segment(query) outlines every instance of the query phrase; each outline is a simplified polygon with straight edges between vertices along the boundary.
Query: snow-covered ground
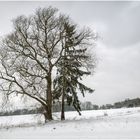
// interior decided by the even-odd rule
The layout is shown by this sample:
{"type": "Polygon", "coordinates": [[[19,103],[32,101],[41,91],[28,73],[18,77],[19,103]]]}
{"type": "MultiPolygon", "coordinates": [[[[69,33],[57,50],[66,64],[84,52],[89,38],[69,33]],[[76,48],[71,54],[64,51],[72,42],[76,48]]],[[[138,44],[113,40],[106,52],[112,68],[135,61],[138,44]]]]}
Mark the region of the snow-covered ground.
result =
{"type": "Polygon", "coordinates": [[[140,139],[140,107],[136,108],[128,108],[120,109],[102,110],[98,110],[82,111],[82,115],[80,117],[77,112],[66,112],[66,120],[64,121],[60,121],[59,119],[60,113],[54,113],[54,120],[44,125],[44,120],[43,116],[39,115],[28,115],[0,117],[0,138],[26,138],[31,139],[29,138],[34,138],[41,139],[39,138],[58,139],[103,139],[101,138],[108,139],[140,139]]]}

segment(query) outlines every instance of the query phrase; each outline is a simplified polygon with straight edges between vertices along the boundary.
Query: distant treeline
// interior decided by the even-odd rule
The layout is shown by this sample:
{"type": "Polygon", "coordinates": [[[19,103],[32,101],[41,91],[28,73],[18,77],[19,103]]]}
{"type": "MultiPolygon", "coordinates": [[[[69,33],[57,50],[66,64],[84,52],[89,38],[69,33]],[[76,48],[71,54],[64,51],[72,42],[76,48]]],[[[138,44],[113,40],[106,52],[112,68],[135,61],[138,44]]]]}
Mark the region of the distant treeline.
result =
{"type": "Polygon", "coordinates": [[[134,99],[127,99],[123,101],[114,103],[112,106],[112,104],[108,104],[100,106],[100,109],[107,109],[116,108],[120,108],[127,107],[125,108],[134,107],[140,107],[140,98],[136,98],[134,99]]]}
{"type": "MultiPolygon", "coordinates": [[[[133,107],[140,107],[140,98],[135,98],[137,99],[127,99],[123,101],[114,103],[112,106],[112,104],[108,104],[100,106],[93,104],[92,103],[88,101],[88,102],[81,103],[81,110],[92,110],[107,109],[123,108],[126,107],[126,108],[133,107]]],[[[35,108],[22,109],[18,109],[14,111],[12,111],[0,112],[0,116],[4,116],[17,115],[35,114],[42,113],[43,110],[42,107],[37,107],[35,108]]],[[[61,109],[61,104],[59,103],[55,103],[53,106],[53,112],[59,112],[61,109]]],[[[70,106],[66,105],[65,107],[65,111],[73,111],[75,110],[73,106],[70,106]]]]}
{"type": "MultiPolygon", "coordinates": [[[[38,107],[34,108],[32,107],[30,108],[31,107],[24,109],[17,109],[13,111],[14,110],[10,111],[2,111],[0,112],[0,116],[4,116],[19,115],[34,114],[43,113],[43,109],[42,107],[38,107]]],[[[99,106],[98,105],[94,105],[90,102],[89,101],[87,102],[81,103],[81,110],[95,110],[99,109],[99,106]]],[[[54,104],[53,107],[53,112],[60,112],[61,110],[61,103],[58,102],[54,104]]],[[[67,105],[67,102],[65,106],[65,111],[75,111],[75,108],[72,106],[67,105]]]]}

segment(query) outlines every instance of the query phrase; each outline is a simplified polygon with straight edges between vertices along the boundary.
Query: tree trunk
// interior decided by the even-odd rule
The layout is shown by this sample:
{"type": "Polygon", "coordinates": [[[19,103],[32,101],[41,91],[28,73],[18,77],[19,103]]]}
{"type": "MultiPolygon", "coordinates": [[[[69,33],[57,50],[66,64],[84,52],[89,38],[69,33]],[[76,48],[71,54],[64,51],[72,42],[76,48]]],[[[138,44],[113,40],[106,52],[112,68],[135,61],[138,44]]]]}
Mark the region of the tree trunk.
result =
{"type": "Polygon", "coordinates": [[[61,120],[65,120],[65,114],[64,105],[65,107],[64,98],[64,94],[65,96],[64,92],[64,90],[62,94],[62,98],[61,111],[61,120]]]}
{"type": "Polygon", "coordinates": [[[48,119],[48,114],[46,109],[45,112],[43,114],[45,119],[45,123],[46,123],[48,119]]]}
{"type": "MultiPolygon", "coordinates": [[[[65,98],[65,94],[66,90],[65,92],[66,88],[65,77],[65,61],[64,59],[64,63],[63,74],[63,83],[62,96],[61,110],[61,120],[65,120],[65,109],[64,111],[65,104],[65,100],[64,102],[65,98]]],[[[66,53],[65,54],[66,56],[66,53]]]]}
{"type": "Polygon", "coordinates": [[[64,111],[65,104],[65,100],[64,102],[65,98],[66,86],[65,75],[66,71],[65,64],[66,50],[64,52],[63,68],[63,83],[62,96],[61,110],[61,120],[65,120],[65,109],[64,111]]]}
{"type": "Polygon", "coordinates": [[[51,72],[48,73],[47,82],[47,117],[49,118],[47,118],[49,121],[52,120],[52,94],[51,90],[52,92],[51,88],[52,84],[51,76],[51,72]]]}

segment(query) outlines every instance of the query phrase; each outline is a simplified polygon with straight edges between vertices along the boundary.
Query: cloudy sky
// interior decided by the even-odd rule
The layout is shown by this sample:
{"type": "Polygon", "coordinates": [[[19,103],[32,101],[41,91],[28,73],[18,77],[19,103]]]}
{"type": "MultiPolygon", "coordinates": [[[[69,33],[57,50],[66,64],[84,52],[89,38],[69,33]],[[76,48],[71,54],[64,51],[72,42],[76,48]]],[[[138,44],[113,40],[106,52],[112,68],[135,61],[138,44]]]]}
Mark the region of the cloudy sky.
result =
{"type": "Polygon", "coordinates": [[[22,14],[26,15],[33,14],[36,8],[41,7],[46,7],[50,6],[57,7],[61,12],[69,15],[75,22],[81,26],[88,26],[93,30],[97,31],[100,37],[98,41],[95,49],[98,60],[98,64],[95,72],[93,76],[87,77],[85,81],[89,86],[95,89],[95,92],[91,95],[87,95],[84,100],[89,100],[96,104],[102,105],[100,104],[112,103],[123,100],[127,98],[133,98],[140,97],[140,2],[127,2],[129,1],[121,2],[122,1],[115,2],[111,1],[107,2],[100,2],[96,1],[86,2],[63,2],[51,2],[45,1],[47,2],[0,2],[0,35],[1,37],[13,30],[12,29],[12,24],[11,20],[17,16],[22,14]]]}

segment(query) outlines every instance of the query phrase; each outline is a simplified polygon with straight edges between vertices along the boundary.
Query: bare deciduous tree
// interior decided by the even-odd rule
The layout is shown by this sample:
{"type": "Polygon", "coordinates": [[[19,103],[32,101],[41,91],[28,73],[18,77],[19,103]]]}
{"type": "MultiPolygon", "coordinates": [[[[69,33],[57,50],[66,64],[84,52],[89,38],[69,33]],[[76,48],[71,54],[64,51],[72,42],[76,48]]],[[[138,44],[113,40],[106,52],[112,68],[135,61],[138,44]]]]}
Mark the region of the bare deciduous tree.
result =
{"type": "Polygon", "coordinates": [[[46,120],[52,120],[52,73],[53,69],[56,65],[60,58],[63,51],[62,47],[61,42],[64,36],[64,24],[68,19],[66,16],[59,14],[57,9],[49,7],[50,8],[38,9],[35,14],[29,17],[20,16],[13,21],[14,25],[14,29],[12,33],[7,36],[3,41],[0,54],[1,68],[0,74],[0,78],[3,80],[3,84],[1,85],[1,89],[5,94],[9,95],[13,93],[19,94],[26,95],[36,100],[41,103],[45,110],[44,114],[46,120]]]}

